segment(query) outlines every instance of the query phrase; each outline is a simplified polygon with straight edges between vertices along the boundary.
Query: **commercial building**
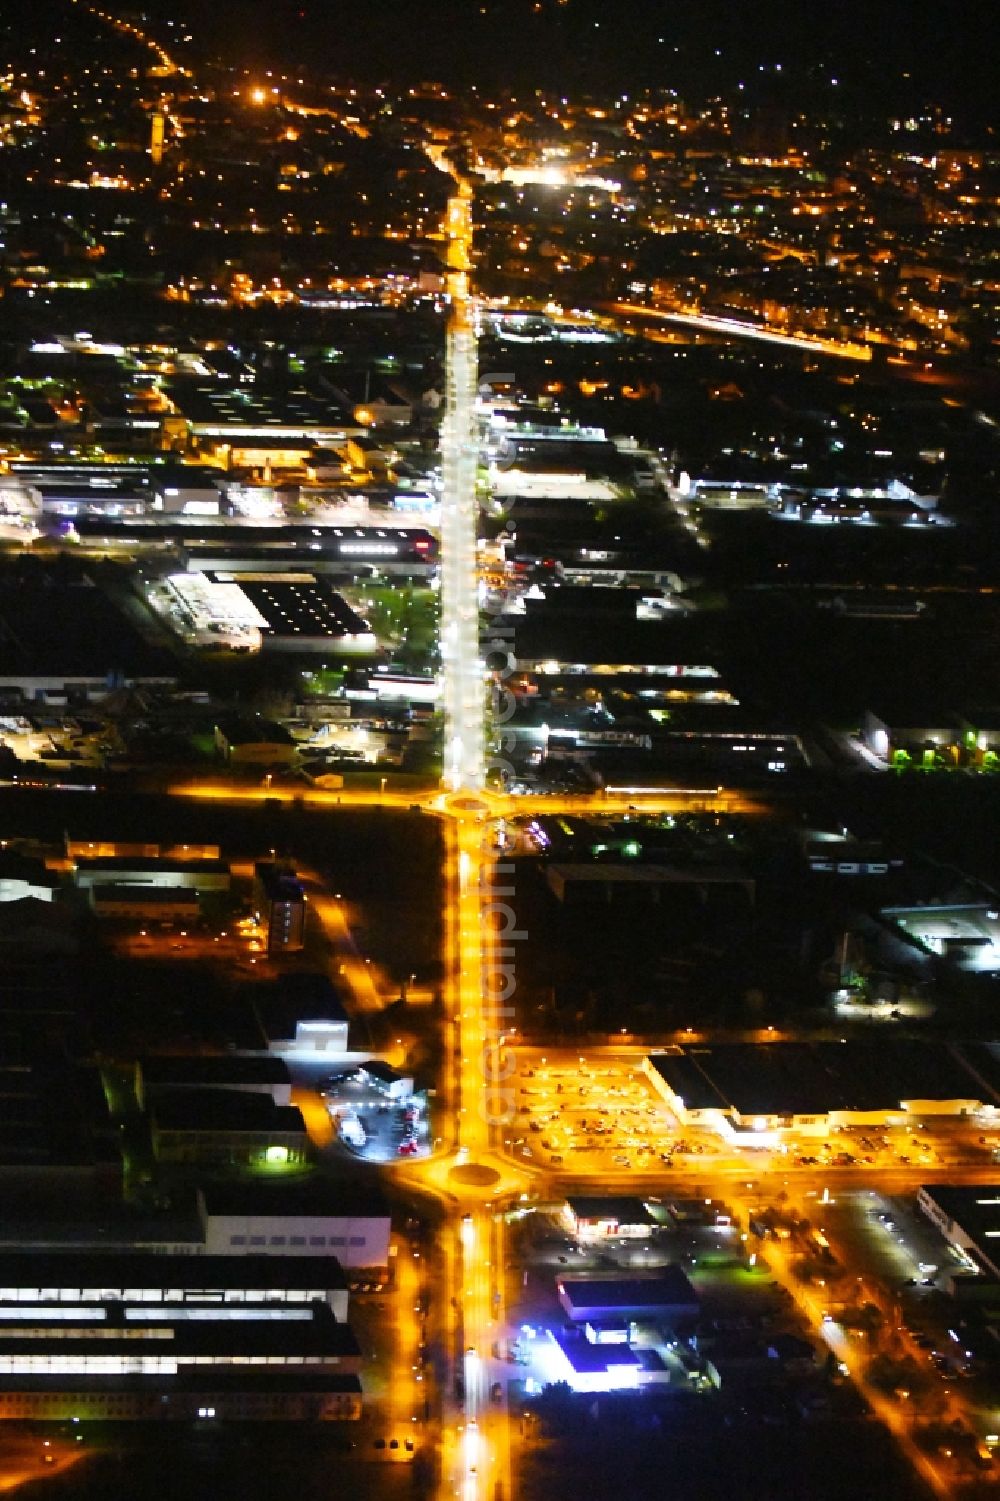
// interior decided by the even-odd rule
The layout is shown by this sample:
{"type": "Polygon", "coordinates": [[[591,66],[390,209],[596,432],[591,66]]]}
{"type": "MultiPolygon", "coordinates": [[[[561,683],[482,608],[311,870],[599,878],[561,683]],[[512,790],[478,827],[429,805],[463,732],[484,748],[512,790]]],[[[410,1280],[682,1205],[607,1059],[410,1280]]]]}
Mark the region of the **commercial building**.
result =
{"type": "Polygon", "coordinates": [[[568,1318],[575,1323],[599,1326],[606,1323],[617,1326],[638,1321],[663,1321],[672,1325],[697,1316],[701,1301],[681,1267],[672,1264],[646,1276],[596,1277],[578,1274],[560,1276],[556,1283],[559,1300],[568,1318]]]}
{"type": "Polygon", "coordinates": [[[305,922],[305,895],[303,887],[292,871],[284,870],[270,862],[260,862],[255,867],[253,894],[255,916],[265,929],[265,945],[268,955],[301,950],[304,944],[305,922]]]}
{"type": "Polygon", "coordinates": [[[561,1217],[575,1237],[582,1242],[595,1242],[610,1238],[649,1239],[659,1224],[644,1203],[637,1198],[612,1196],[571,1196],[566,1202],[561,1217]]]}
{"type": "Polygon", "coordinates": [[[917,1194],[918,1205],[958,1254],[961,1270],[953,1271],[949,1292],[984,1293],[988,1284],[994,1297],[998,1296],[1000,1280],[1000,1184],[968,1186],[949,1184],[935,1184],[920,1187],[917,1194]]]}
{"type": "Polygon", "coordinates": [[[260,650],[260,629],[267,624],[236,582],[203,572],[179,572],[165,575],[150,590],[150,601],[162,612],[173,629],[180,628],[195,645],[254,652],[260,650]]]}
{"type": "Polygon", "coordinates": [[[627,1342],[610,1342],[589,1338],[587,1332],[548,1331],[547,1337],[551,1347],[546,1353],[553,1380],[563,1380],[576,1392],[595,1393],[639,1388],[644,1365],[643,1357],[656,1356],[653,1350],[634,1351],[627,1342]]]}
{"type": "Polygon", "coordinates": [[[783,1042],[675,1047],[645,1057],[643,1071],[683,1125],[699,1126],[746,1145],[773,1146],[789,1133],[826,1137],[836,1126],[888,1125],[928,1115],[967,1115],[999,1100],[1000,1067],[993,1055],[970,1045],[950,1049],[931,1040],[895,1039],[890,1042],[847,1041],[834,1043],[783,1042]]]}
{"type": "Polygon", "coordinates": [[[0,1251],[0,1419],[192,1420],[201,1417],[241,1420],[341,1420],[361,1417],[360,1350],[347,1322],[348,1288],[340,1263],[331,1256],[201,1255],[0,1251]]]}

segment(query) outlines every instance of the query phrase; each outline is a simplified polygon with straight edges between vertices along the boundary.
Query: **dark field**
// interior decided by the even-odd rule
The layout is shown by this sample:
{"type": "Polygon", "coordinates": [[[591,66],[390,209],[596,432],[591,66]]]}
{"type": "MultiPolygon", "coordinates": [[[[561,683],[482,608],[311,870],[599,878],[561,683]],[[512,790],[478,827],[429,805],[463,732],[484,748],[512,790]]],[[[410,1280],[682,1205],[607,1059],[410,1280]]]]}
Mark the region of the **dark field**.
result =
{"type": "Polygon", "coordinates": [[[181,1501],[274,1501],[280,1497],[295,1497],[302,1501],[328,1501],[332,1497],[349,1495],[359,1501],[391,1501],[420,1494],[413,1484],[412,1465],[370,1462],[343,1448],[351,1440],[338,1432],[275,1424],[197,1433],[185,1426],[150,1431],[138,1425],[102,1426],[91,1458],[63,1473],[19,1488],[18,1493],[26,1501],[181,1501]]]}
{"type": "Polygon", "coordinates": [[[402,811],[307,808],[293,804],[239,806],[138,793],[58,793],[0,790],[0,838],[31,837],[60,847],[66,833],[76,839],[172,843],[218,843],[225,859],[267,858],[271,850],[318,872],[331,888],[360,909],[364,927],[360,947],[393,976],[403,978],[415,972],[426,981],[435,979],[440,962],[441,852],[438,822],[421,814],[402,811]]]}
{"type": "Polygon", "coordinates": [[[591,1501],[655,1501],[674,1496],[680,1501],[839,1501],[868,1501],[881,1494],[899,1501],[926,1501],[927,1492],[915,1482],[884,1429],[864,1420],[803,1423],[795,1427],[773,1427],[737,1418],[728,1426],[706,1415],[695,1420],[663,1418],[660,1430],[641,1434],[615,1422],[587,1423],[571,1438],[529,1449],[519,1488],[519,1501],[573,1501],[583,1495],[591,1501]]]}

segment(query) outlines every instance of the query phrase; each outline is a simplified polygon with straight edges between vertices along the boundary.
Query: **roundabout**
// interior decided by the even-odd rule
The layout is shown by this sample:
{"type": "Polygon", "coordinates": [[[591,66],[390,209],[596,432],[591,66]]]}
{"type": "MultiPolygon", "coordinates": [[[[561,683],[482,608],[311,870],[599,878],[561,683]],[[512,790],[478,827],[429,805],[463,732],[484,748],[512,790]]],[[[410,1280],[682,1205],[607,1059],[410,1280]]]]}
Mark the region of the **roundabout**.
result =
{"type": "Polygon", "coordinates": [[[495,1189],[501,1180],[501,1175],[497,1170],[484,1164],[476,1163],[464,1163],[453,1166],[449,1171],[448,1178],[450,1183],[457,1187],[467,1189],[471,1188],[489,1191],[495,1189]]]}

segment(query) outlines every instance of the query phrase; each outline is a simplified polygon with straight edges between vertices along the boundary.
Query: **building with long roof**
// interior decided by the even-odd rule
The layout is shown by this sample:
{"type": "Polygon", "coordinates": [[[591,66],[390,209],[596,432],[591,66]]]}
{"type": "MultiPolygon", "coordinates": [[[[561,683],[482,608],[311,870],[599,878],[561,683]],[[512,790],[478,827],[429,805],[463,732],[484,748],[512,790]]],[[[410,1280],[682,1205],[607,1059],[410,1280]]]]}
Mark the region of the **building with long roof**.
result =
{"type": "Polygon", "coordinates": [[[947,1047],[934,1040],[896,1038],[890,1041],[794,1042],[676,1046],[645,1057],[642,1070],[682,1124],[714,1131],[730,1140],[768,1148],[790,1133],[823,1136],[838,1126],[875,1126],[902,1123],[921,1116],[973,1114],[984,1107],[1000,1108],[1000,1059],[985,1043],[947,1047]]]}
{"type": "Polygon", "coordinates": [[[0,1419],[148,1420],[212,1418],[242,1420],[341,1420],[361,1417],[360,1348],[347,1323],[348,1291],[342,1268],[334,1257],[267,1255],[230,1256],[33,1250],[0,1252],[0,1419]]]}

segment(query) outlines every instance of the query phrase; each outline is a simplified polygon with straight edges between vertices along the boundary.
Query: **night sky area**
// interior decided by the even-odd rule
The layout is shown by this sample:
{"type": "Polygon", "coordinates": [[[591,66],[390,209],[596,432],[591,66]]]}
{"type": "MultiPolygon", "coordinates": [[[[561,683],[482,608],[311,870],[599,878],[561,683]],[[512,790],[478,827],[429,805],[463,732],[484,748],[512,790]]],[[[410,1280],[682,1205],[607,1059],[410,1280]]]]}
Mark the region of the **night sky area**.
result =
{"type": "MultiPolygon", "coordinates": [[[[980,124],[994,122],[996,58],[1000,50],[1000,7],[992,0],[811,0],[566,0],[367,0],[214,0],[203,6],[171,0],[150,0],[142,7],[106,0],[111,10],[188,22],[198,38],[236,62],[312,66],[367,80],[384,78],[399,82],[430,77],[465,87],[603,91],[662,85],[689,97],[733,90],[743,81],[746,100],[809,108],[831,88],[853,107],[906,110],[934,100],[980,124]]],[[[64,12],[68,0],[43,0],[42,11],[64,12]]]]}

